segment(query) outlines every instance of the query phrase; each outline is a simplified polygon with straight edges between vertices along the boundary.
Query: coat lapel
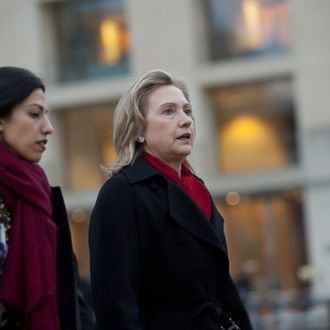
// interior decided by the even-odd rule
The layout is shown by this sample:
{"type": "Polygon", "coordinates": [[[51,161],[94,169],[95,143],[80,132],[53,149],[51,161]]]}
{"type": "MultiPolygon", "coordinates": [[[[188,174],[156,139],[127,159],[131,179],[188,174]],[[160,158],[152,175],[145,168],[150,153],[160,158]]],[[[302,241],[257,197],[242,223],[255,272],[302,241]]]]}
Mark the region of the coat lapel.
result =
{"type": "Polygon", "coordinates": [[[212,217],[211,222],[206,218],[200,209],[191,198],[180,189],[175,183],[168,180],[168,197],[170,214],[183,228],[196,237],[204,241],[217,247],[227,254],[226,248],[224,240],[221,236],[223,236],[223,231],[220,227],[222,226],[222,221],[217,220],[218,213],[212,203],[212,217]],[[211,225],[214,223],[215,227],[211,225]]]}
{"type": "Polygon", "coordinates": [[[213,201],[211,201],[212,213],[211,223],[223,247],[227,254],[227,246],[224,233],[224,221],[218,210],[214,204],[213,201]]]}
{"type": "Polygon", "coordinates": [[[131,184],[157,176],[164,178],[168,186],[168,192],[169,210],[171,215],[177,223],[187,231],[196,237],[218,248],[227,255],[227,251],[223,228],[223,220],[212,201],[212,217],[210,222],[205,216],[200,209],[195,203],[177,184],[161,175],[161,174],[148,163],[144,159],[138,158],[133,165],[125,167],[123,171],[131,184]]]}

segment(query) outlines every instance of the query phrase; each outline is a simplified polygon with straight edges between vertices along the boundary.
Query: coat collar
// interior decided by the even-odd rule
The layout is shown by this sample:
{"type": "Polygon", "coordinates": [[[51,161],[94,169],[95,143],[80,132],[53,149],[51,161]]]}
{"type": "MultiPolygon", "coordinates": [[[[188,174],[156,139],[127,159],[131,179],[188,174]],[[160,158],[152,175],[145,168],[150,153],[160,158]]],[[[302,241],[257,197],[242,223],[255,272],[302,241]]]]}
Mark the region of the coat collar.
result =
{"type": "MultiPolygon", "coordinates": [[[[169,212],[176,222],[188,232],[198,238],[220,249],[227,255],[227,250],[223,230],[223,221],[220,216],[213,203],[212,204],[212,217],[210,221],[207,219],[199,208],[189,196],[172,180],[166,179],[168,190],[169,212]]],[[[164,177],[160,173],[147,162],[141,158],[139,158],[131,165],[127,166],[122,170],[130,184],[134,184],[138,182],[143,181],[155,176],[164,177]]]]}
{"type": "MultiPolygon", "coordinates": [[[[212,217],[210,221],[205,217],[203,213],[190,197],[174,182],[166,178],[169,207],[169,211],[174,220],[189,233],[202,240],[218,248],[227,255],[227,249],[225,239],[223,232],[223,221],[212,201],[212,217]]],[[[145,160],[141,158],[137,158],[133,164],[125,167],[122,170],[130,184],[134,184],[138,182],[143,181],[156,176],[164,178],[165,177],[161,174],[145,160]]]]}
{"type": "Polygon", "coordinates": [[[227,252],[223,234],[222,220],[218,219],[219,215],[213,206],[212,211],[212,216],[211,221],[207,219],[200,209],[188,195],[182,191],[180,187],[173,182],[168,181],[168,189],[169,211],[171,215],[180,226],[196,237],[212,245],[217,247],[227,254],[227,252]]]}
{"type": "Polygon", "coordinates": [[[127,179],[130,184],[134,184],[140,181],[143,181],[150,178],[154,176],[162,176],[159,172],[146,161],[140,157],[138,157],[133,164],[127,166],[122,169],[122,173],[123,172],[127,178],[127,179]]]}

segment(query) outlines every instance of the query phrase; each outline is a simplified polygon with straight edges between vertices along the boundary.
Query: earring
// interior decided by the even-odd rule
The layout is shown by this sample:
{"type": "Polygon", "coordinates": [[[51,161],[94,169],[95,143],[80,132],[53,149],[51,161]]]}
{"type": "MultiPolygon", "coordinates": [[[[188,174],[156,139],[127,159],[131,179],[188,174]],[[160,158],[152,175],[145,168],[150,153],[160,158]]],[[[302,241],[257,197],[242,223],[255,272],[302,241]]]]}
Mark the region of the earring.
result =
{"type": "Polygon", "coordinates": [[[137,142],[141,144],[144,143],[145,139],[143,136],[138,136],[137,138],[137,142]]]}

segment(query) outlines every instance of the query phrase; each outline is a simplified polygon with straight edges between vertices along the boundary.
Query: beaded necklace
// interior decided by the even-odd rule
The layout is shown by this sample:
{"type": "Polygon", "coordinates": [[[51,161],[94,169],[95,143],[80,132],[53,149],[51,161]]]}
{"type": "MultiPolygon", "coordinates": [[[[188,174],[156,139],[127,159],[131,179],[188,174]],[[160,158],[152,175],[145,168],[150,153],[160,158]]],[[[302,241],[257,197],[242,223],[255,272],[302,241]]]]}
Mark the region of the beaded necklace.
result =
{"type": "Polygon", "coordinates": [[[2,273],[6,257],[7,257],[8,249],[9,231],[11,227],[11,221],[10,214],[7,209],[2,198],[0,198],[0,275],[2,273]]]}

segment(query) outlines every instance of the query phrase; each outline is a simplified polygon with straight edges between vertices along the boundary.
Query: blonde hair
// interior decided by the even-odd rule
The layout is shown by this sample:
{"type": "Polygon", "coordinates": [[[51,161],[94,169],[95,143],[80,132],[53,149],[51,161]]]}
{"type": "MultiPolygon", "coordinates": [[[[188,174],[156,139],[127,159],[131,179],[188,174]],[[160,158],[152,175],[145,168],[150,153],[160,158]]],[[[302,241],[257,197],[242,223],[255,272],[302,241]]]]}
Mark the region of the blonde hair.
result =
{"type": "MultiPolygon", "coordinates": [[[[124,166],[132,164],[143,151],[143,143],[137,142],[138,137],[143,136],[146,125],[145,118],[146,112],[145,112],[150,94],[157,88],[161,86],[172,85],[180,89],[188,101],[190,100],[185,83],[179,79],[175,79],[168,73],[162,70],[153,70],[145,74],[135,81],[125,94],[122,96],[117,105],[114,114],[113,129],[113,140],[117,153],[118,157],[114,164],[108,169],[106,169],[110,177],[119,172],[124,166]]],[[[191,167],[187,161],[184,162],[191,167]]]]}

